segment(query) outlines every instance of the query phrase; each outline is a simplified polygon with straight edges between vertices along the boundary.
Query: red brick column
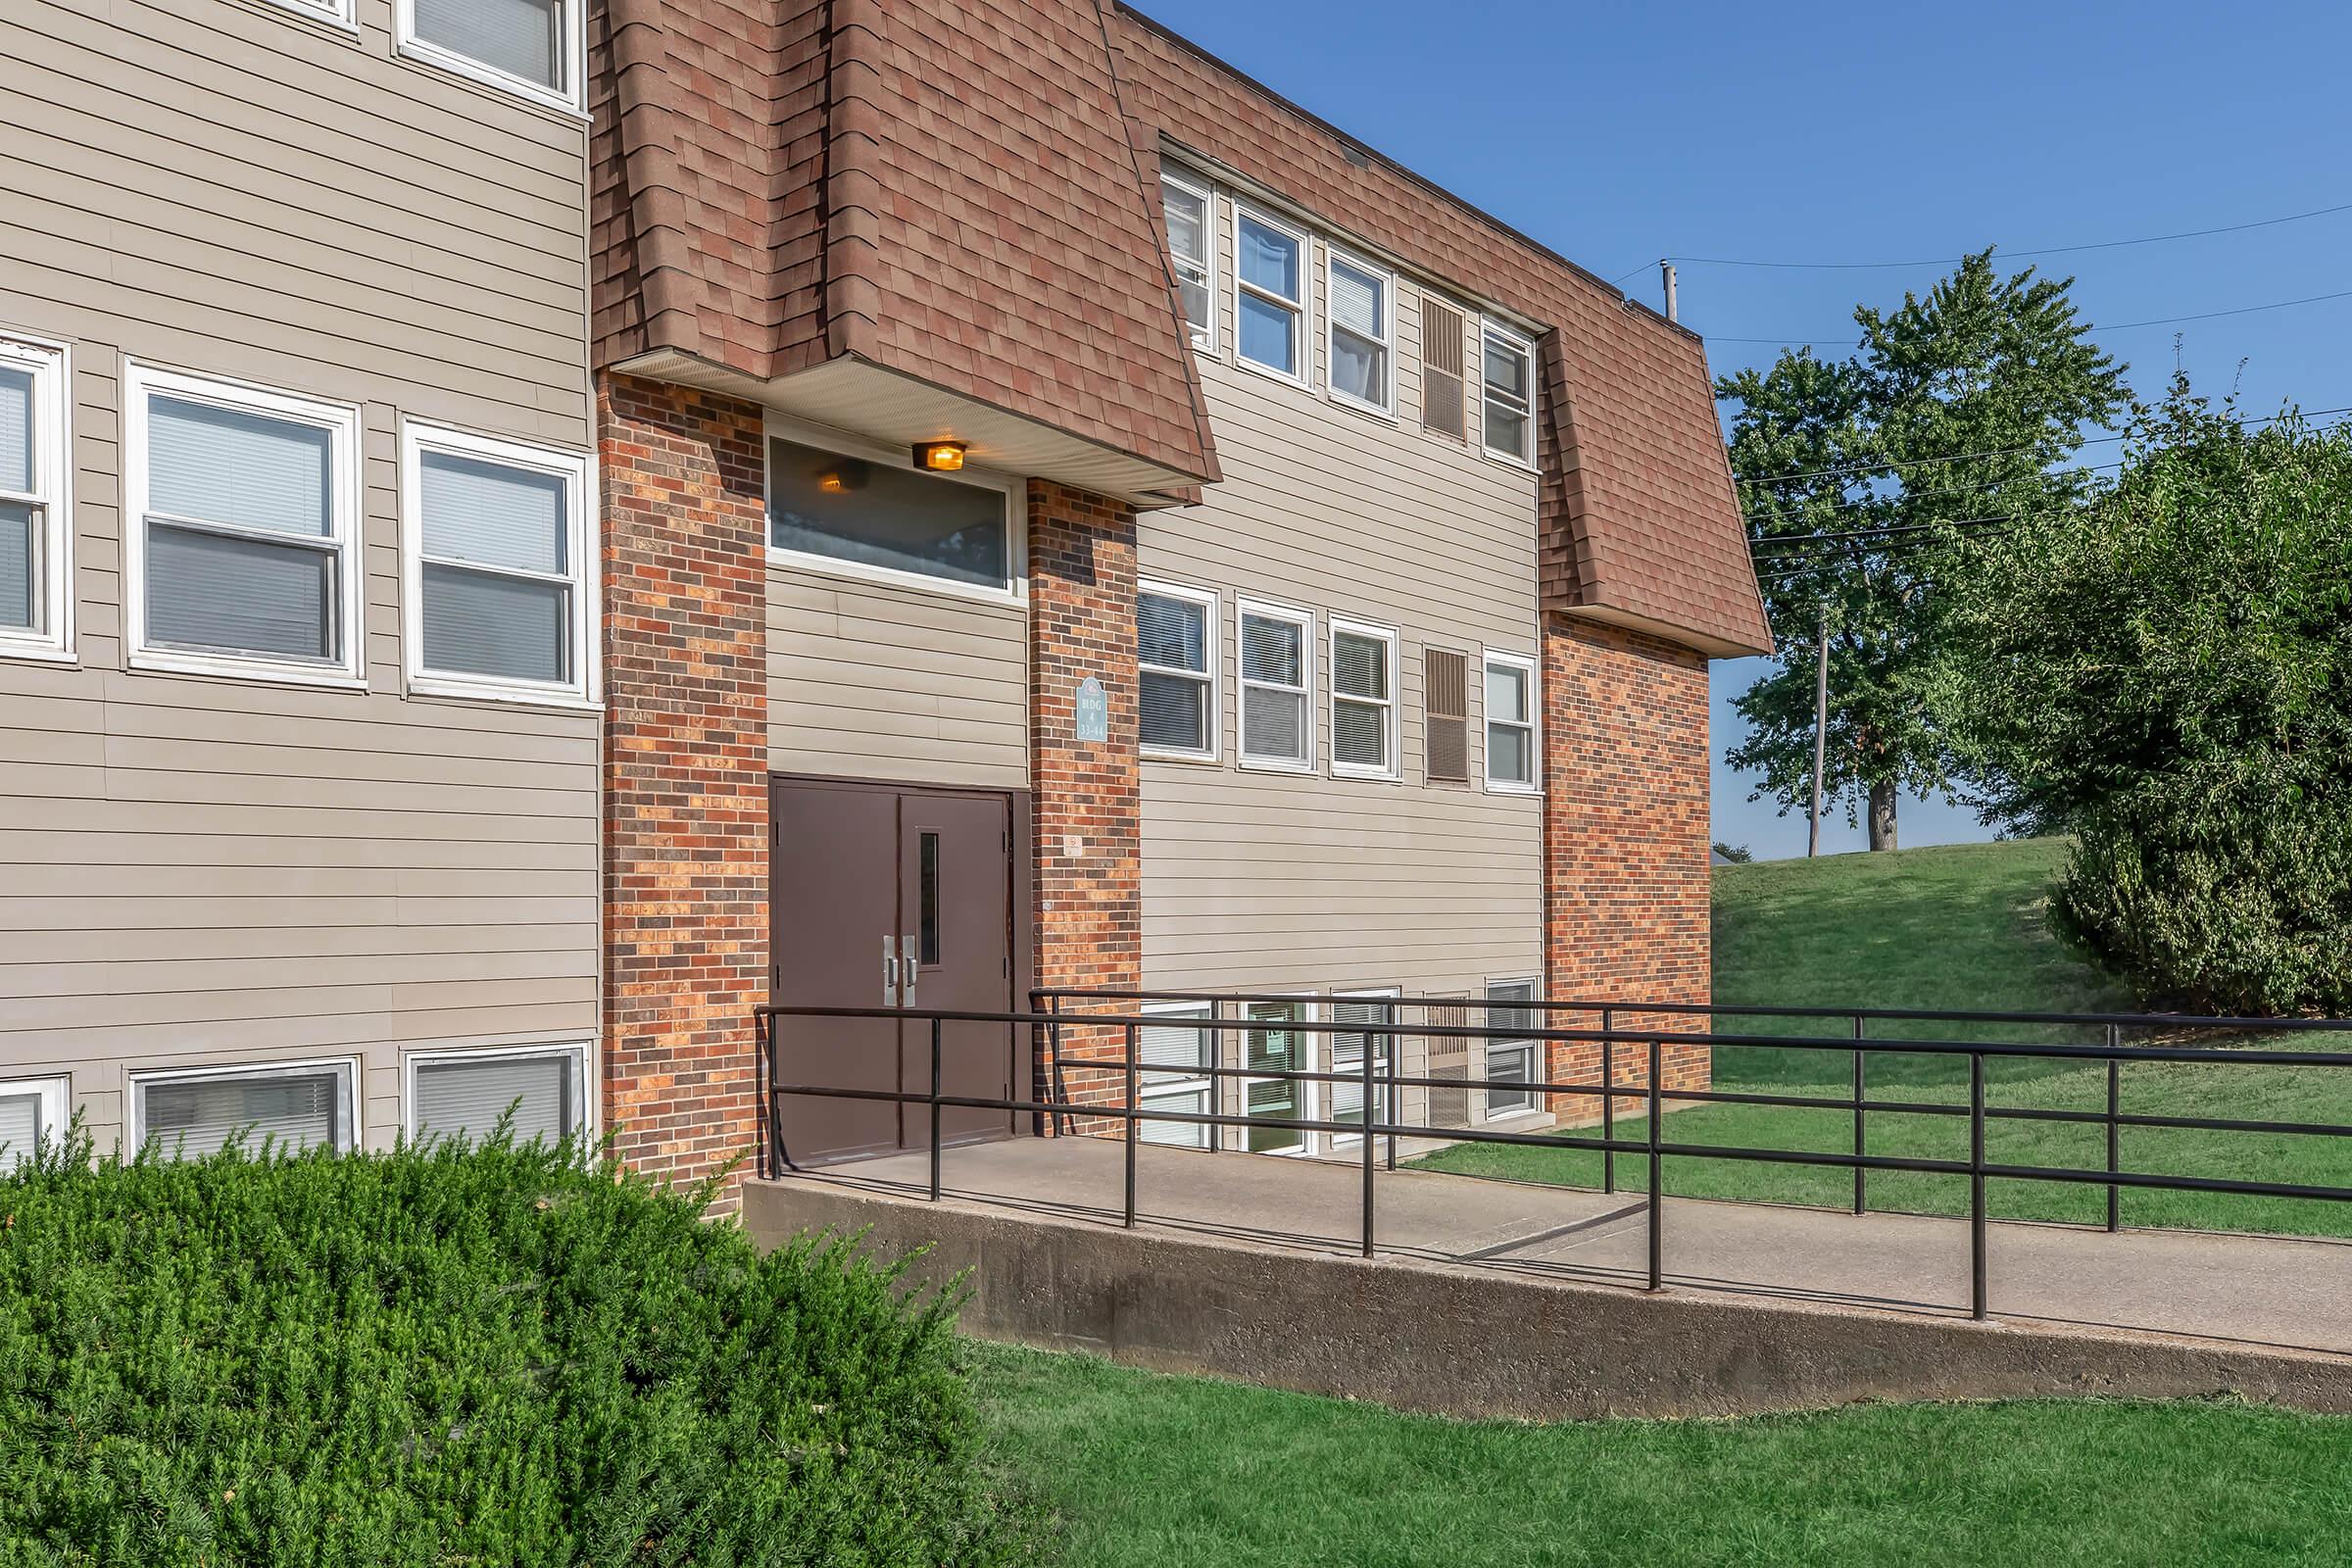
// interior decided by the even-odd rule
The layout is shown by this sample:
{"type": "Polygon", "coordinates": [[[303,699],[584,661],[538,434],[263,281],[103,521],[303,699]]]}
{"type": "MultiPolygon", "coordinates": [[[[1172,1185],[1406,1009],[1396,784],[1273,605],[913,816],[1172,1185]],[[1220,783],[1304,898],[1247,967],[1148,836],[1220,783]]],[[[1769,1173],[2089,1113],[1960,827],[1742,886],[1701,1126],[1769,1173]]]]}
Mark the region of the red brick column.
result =
{"type": "MultiPolygon", "coordinates": [[[[1555,999],[1703,1004],[1710,998],[1710,767],[1707,665],[1701,655],[1651,636],[1586,619],[1552,614],[1544,628],[1545,942],[1548,994],[1555,999]]],[[[1704,1089],[1711,1075],[1706,1048],[1667,1046],[1662,1060],[1663,1088],[1704,1089]]],[[[1599,1082],[1600,1049],[1567,1043],[1554,1047],[1549,1067],[1556,1082],[1599,1082]]],[[[1647,1087],[1647,1054],[1645,1043],[1617,1046],[1614,1081],[1647,1087]]],[[[1617,1027],[1668,1031],[1700,1027],[1689,1017],[1629,1011],[1616,1016],[1617,1027]]],[[[1600,1105],[1560,1100],[1554,1106],[1566,1121],[1598,1119],[1600,1105]]],[[[1598,1027],[1598,1016],[1559,1013],[1559,1027],[1598,1027]]],[[[1619,1114],[1641,1114],[1640,1105],[1619,1103],[1619,1114]]]]}
{"type": "Polygon", "coordinates": [[[603,502],[604,692],[608,714],[604,771],[606,1007],[603,1060],[605,1120],[628,1163],[693,1181],[758,1144],[756,1035],[750,1009],[766,997],[768,851],[762,416],[756,404],[618,375],[599,379],[599,421],[603,502]]]}
{"type": "MultiPolygon", "coordinates": [[[[1135,512],[1126,504],[1041,479],[1028,486],[1033,820],[1036,912],[1036,983],[1042,987],[1133,989],[1141,986],[1140,779],[1138,748],[1135,512]],[[1079,740],[1075,713],[1079,687],[1089,675],[1102,682],[1108,704],[1107,739],[1097,743],[1079,740]]],[[[1063,1058],[1117,1057],[1124,1052],[1120,1031],[1067,1027],[1062,1030],[1063,1058]]],[[[1123,1094],[1122,1074],[1112,1069],[1066,1068],[1066,1087],[1074,1099],[1110,1102],[1123,1094]]],[[[1132,1011],[1130,1004],[1064,1003],[1064,1008],[1132,1011]]]]}

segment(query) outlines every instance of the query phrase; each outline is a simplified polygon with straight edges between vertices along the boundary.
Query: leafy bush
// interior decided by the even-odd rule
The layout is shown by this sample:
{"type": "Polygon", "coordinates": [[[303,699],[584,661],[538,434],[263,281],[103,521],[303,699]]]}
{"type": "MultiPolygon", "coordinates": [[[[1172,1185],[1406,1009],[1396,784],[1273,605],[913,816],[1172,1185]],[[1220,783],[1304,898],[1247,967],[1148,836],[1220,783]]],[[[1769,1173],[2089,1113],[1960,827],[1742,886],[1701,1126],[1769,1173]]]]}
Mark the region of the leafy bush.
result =
{"type": "Polygon", "coordinates": [[[2028,832],[2071,831],[2079,844],[2052,908],[2056,926],[2154,1001],[2227,1012],[2352,1011],[2352,429],[2315,430],[2291,416],[2253,431],[2213,413],[2178,379],[2167,403],[2138,421],[2122,477],[2081,513],[2039,519],[1988,548],[1985,569],[1967,584],[1955,702],[1976,749],[1987,816],[2028,832]]]}
{"type": "Polygon", "coordinates": [[[844,1243],[807,1243],[760,1256],[735,1223],[702,1219],[704,1194],[676,1194],[566,1152],[495,1139],[476,1151],[450,1142],[375,1157],[231,1150],[203,1161],[92,1159],[85,1139],[0,1177],[0,1562],[81,1564],[965,1564],[1013,1560],[1023,1549],[1025,1515],[993,1495],[980,1463],[974,1403],[955,1361],[948,1303],[908,1299],[894,1269],[865,1264],[844,1243]]]}

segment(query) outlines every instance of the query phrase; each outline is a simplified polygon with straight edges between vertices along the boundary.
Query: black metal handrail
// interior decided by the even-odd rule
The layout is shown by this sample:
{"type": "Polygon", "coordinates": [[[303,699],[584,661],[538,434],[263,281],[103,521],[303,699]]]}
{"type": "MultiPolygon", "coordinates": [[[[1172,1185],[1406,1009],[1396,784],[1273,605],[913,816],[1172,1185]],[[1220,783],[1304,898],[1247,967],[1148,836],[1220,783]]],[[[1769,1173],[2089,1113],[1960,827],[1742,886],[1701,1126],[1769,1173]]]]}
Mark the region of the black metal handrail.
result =
{"type": "Polygon", "coordinates": [[[2120,1193],[2130,1189],[2352,1201],[2352,1188],[2123,1170],[2122,1127],[2352,1138],[2352,1124],[2125,1113],[2120,1106],[2120,1070],[2127,1060],[2352,1068],[2352,1052],[2124,1044],[2124,1026],[2238,1032],[2253,1028],[2352,1033],[2352,1020],[2241,1020],[2160,1015],[1975,1013],[1894,1009],[1781,1008],[1780,1016],[1850,1018],[1850,1034],[1795,1037],[1614,1027],[1619,1014],[1755,1015],[1763,1008],[1621,1001],[1592,1004],[1526,1000],[1383,997],[1386,1020],[1258,1019],[1215,1013],[1203,1019],[1059,1009],[1062,1000],[1159,1003],[1298,1003],[1296,995],[1059,991],[1035,994],[1047,1006],[1026,1011],[772,1005],[756,1008],[764,1074],[762,1175],[792,1167],[777,1107],[787,1096],[919,1104],[930,1107],[930,1198],[942,1195],[941,1112],[949,1106],[1060,1118],[1071,1131],[1081,1116],[1121,1123],[1125,1133],[1124,1224],[1136,1224],[1136,1151],[1144,1122],[1326,1133],[1361,1139],[1363,1254],[1376,1252],[1375,1148],[1385,1139],[1392,1170],[1399,1138],[1599,1152],[1606,1191],[1615,1191],[1614,1158],[1620,1152],[1647,1157],[1648,1288],[1663,1289],[1663,1160],[1684,1157],[1852,1169],[1855,1214],[1866,1213],[1869,1171],[1905,1171],[1969,1177],[1973,1317],[1988,1316],[1985,1183],[1995,1179],[2104,1187],[2107,1231],[2120,1231],[2120,1193]],[[1145,1061],[1138,1049],[1142,1029],[1171,1027],[1243,1032],[1598,1044],[1601,1082],[1404,1074],[1400,1050],[1365,1051],[1352,1071],[1145,1061]],[[930,1090],[864,1090],[779,1081],[778,1020],[887,1018],[930,1024],[930,1090]],[[1853,1053],[1853,1098],[1663,1087],[1664,1050],[1741,1047],[1853,1053]],[[1771,1105],[1854,1112],[1851,1153],[1681,1142],[1662,1136],[1668,1102],[1771,1105]],[[1400,1115],[1402,1088],[1464,1090],[1474,1087],[1602,1102],[1601,1135],[1406,1123],[1400,1115]],[[1361,1085],[1360,1120],[1146,1109],[1141,1099],[1148,1072],[1218,1085],[1230,1080],[1361,1085]],[[1028,1099],[943,1094],[943,1026],[949,1022],[1025,1027],[1037,1038],[1049,1087],[1028,1099]],[[2108,1100],[2104,1111],[1986,1105],[1986,1063],[1994,1057],[2105,1062],[2108,1100]],[[1995,1163],[1986,1157],[1985,1126],[2004,1119],[2104,1126],[2108,1155],[2103,1170],[1995,1163]],[[1970,1067],[1967,1103],[1868,1100],[1864,1058],[1871,1052],[1965,1057],[1970,1067]],[[2101,1045],[1880,1038],[1866,1033],[1870,1020],[2085,1023],[2104,1030],[2101,1045]],[[1864,1146],[1866,1111],[1969,1118],[1970,1153],[1966,1160],[1873,1154],[1864,1146]],[[1404,1008],[1461,1007],[1469,1001],[1519,1011],[1601,1012],[1600,1029],[1439,1024],[1401,1019],[1404,1008]],[[1120,1031],[1122,1055],[1064,1058],[1061,1032],[1070,1027],[1120,1031]],[[1074,1099],[1065,1078],[1071,1068],[1119,1076],[1123,1088],[1117,1104],[1074,1099]],[[1645,1102],[1648,1125],[1641,1139],[1616,1138],[1613,1107],[1620,1099],[1645,1102]],[[1617,1082],[1615,1046],[1645,1049],[1646,1082],[1617,1082]]]}

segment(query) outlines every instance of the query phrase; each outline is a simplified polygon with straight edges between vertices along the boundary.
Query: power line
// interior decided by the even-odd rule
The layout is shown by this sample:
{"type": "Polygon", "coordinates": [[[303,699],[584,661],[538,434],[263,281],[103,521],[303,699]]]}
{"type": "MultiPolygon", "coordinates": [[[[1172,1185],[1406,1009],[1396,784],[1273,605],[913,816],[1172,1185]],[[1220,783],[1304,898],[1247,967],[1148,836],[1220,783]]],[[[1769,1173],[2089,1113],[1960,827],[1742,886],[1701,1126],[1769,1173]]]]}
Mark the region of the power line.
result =
{"type": "MultiPolygon", "coordinates": [[[[2352,211],[2352,202],[2307,212],[2240,223],[2133,238],[2001,252],[2006,257],[2028,257],[2071,254],[2160,243],[2259,229],[2352,211]]],[[[1817,263],[1676,256],[1667,258],[1680,264],[1782,270],[1884,270],[1955,265],[1964,258],[1942,258],[1908,261],[1817,263]]]]}
{"type": "Polygon", "coordinates": [[[1932,523],[1894,525],[1879,528],[1844,530],[1829,530],[1801,536],[1775,536],[1749,542],[1751,551],[1765,548],[1784,549],[1831,543],[1859,542],[1901,535],[1909,535],[1949,530],[1963,530],[1988,524],[2010,522],[2024,514],[2014,513],[1975,519],[1939,520],[1932,523]]]}
{"type": "MultiPolygon", "coordinates": [[[[2029,477],[2024,474],[2013,474],[1999,479],[1989,480],[1979,484],[1917,492],[1907,491],[1891,496],[1869,497],[1812,510],[1834,514],[1897,504],[1982,494],[2029,477]]],[[[2124,460],[2109,463],[2077,466],[2055,470],[2035,470],[2035,476],[2058,479],[2121,468],[2127,466],[2124,460]]],[[[1750,514],[1746,519],[1752,524],[1765,520],[1750,514]]]]}
{"type": "MultiPolygon", "coordinates": [[[[1936,457],[1851,465],[1750,478],[1740,478],[1740,483],[1762,484],[1932,466],[2034,452],[2038,446],[2021,446],[1936,457]]],[[[2226,421],[2243,427],[2270,423],[2295,416],[2313,420],[2339,415],[2352,415],[2352,406],[2261,416],[2228,416],[2226,421]]],[[[2083,438],[2078,445],[2105,444],[2128,439],[2130,432],[2083,438]]]]}
{"type": "MultiPolygon", "coordinates": [[[[2199,314],[2110,324],[2095,322],[2084,323],[2082,330],[2110,332],[2189,322],[2280,310],[2352,297],[2352,289],[2292,300],[2199,314]]],[[[1829,341],[1829,334],[1796,334],[1778,337],[1723,337],[1701,334],[1709,342],[1763,344],[1811,343],[1829,341]]]]}

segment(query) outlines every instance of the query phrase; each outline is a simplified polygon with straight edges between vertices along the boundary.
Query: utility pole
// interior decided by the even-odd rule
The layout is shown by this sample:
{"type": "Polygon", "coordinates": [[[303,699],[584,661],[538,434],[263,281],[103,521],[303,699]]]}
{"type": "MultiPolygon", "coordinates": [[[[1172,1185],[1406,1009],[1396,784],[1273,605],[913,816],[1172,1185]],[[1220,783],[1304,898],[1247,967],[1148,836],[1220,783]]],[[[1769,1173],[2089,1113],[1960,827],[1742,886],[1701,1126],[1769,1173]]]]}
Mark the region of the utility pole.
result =
{"type": "Polygon", "coordinates": [[[1829,612],[1826,601],[1820,610],[1817,636],[1816,734],[1815,738],[1808,858],[1819,856],[1823,801],[1828,685],[1828,644],[1829,612]]]}
{"type": "Polygon", "coordinates": [[[1659,264],[1662,275],[1665,316],[1669,322],[1679,322],[1677,270],[1669,260],[1661,259],[1659,264]]]}

